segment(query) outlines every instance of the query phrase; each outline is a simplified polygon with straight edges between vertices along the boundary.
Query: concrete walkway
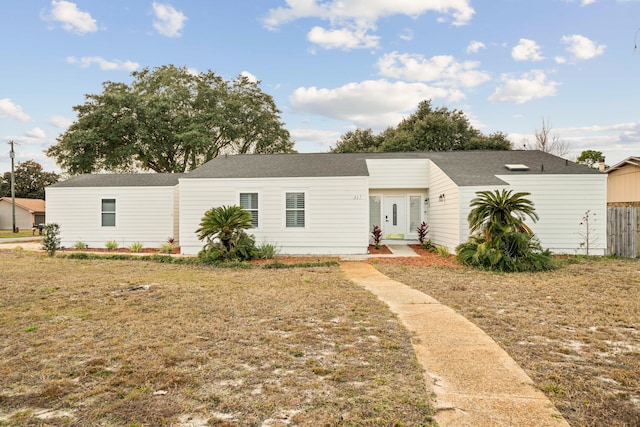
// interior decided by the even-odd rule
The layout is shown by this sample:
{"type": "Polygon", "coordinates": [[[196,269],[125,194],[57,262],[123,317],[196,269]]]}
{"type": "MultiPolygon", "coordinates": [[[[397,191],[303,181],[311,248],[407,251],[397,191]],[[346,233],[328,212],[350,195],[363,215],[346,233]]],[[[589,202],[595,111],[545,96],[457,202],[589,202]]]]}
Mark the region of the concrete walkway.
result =
{"type": "Polygon", "coordinates": [[[341,269],[349,279],[373,293],[386,303],[413,335],[412,342],[418,361],[425,370],[426,379],[437,396],[436,421],[442,426],[569,426],[554,406],[510,356],[479,328],[451,309],[425,294],[399,282],[390,279],[365,262],[341,262],[341,269]]]}

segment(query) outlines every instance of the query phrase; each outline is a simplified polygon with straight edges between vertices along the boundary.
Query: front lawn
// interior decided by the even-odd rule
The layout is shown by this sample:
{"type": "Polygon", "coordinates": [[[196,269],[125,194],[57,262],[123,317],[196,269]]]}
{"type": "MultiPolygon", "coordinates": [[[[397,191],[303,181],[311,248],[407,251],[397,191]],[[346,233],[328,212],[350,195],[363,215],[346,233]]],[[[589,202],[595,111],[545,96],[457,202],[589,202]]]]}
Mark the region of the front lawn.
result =
{"type": "Polygon", "coordinates": [[[0,297],[0,425],[240,425],[387,425],[428,426],[433,412],[431,398],[411,346],[409,334],[381,302],[364,290],[345,280],[336,267],[265,270],[216,269],[191,265],[170,265],[139,261],[77,260],[18,251],[1,251],[0,297]]]}
{"type": "Polygon", "coordinates": [[[427,256],[417,259],[406,259],[411,264],[401,265],[402,260],[381,260],[374,263],[382,273],[422,291],[456,310],[484,330],[506,350],[553,402],[572,426],[640,426],[640,260],[564,258],[560,270],[541,273],[496,274],[459,267],[431,267],[427,256]]]}

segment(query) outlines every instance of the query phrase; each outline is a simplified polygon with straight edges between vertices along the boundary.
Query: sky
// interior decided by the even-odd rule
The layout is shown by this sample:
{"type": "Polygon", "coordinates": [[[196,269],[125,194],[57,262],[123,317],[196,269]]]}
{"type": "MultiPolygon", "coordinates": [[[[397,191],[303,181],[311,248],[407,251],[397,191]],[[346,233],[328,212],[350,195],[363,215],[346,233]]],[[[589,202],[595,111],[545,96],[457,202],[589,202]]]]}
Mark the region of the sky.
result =
{"type": "Polygon", "coordinates": [[[103,81],[131,83],[133,71],[170,64],[203,72],[210,70],[227,80],[243,75],[260,82],[261,89],[273,97],[298,152],[323,152],[335,145],[343,133],[358,128],[372,128],[376,134],[414,112],[421,101],[431,99],[433,106],[464,111],[473,126],[486,134],[503,131],[518,149],[535,143],[535,132],[545,121],[554,136],[571,149],[566,157],[573,160],[584,150],[600,150],[610,166],[640,152],[640,0],[170,0],[108,0],[2,0],[0,10],[0,173],[10,170],[9,140],[15,141],[15,161],[36,160],[48,171],[61,171],[44,153],[76,118],[72,106],[84,104],[86,94],[101,94],[103,81]]]}

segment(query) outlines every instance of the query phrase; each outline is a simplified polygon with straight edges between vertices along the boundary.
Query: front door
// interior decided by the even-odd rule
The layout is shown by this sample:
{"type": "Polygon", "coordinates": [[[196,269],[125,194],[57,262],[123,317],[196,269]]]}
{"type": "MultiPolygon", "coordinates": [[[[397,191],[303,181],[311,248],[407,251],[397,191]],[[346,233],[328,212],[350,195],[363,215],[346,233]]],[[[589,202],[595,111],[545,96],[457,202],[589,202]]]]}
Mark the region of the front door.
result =
{"type": "Polygon", "coordinates": [[[406,230],[406,200],[404,196],[388,196],[384,198],[384,221],[382,227],[386,239],[404,239],[406,230]]]}

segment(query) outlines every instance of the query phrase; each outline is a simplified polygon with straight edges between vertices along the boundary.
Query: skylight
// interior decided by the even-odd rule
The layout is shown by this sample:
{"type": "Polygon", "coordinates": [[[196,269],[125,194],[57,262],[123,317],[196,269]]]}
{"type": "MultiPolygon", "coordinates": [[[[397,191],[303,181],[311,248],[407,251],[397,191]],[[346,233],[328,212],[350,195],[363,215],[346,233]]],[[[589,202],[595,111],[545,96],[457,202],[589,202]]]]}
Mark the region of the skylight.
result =
{"type": "Polygon", "coordinates": [[[521,164],[505,164],[505,166],[508,170],[513,171],[529,171],[530,169],[527,165],[521,164]]]}

